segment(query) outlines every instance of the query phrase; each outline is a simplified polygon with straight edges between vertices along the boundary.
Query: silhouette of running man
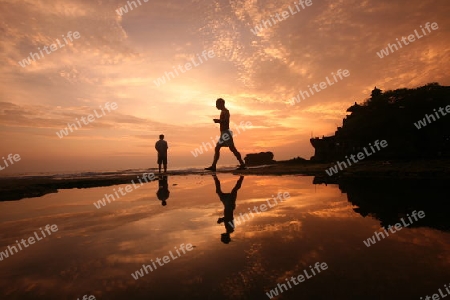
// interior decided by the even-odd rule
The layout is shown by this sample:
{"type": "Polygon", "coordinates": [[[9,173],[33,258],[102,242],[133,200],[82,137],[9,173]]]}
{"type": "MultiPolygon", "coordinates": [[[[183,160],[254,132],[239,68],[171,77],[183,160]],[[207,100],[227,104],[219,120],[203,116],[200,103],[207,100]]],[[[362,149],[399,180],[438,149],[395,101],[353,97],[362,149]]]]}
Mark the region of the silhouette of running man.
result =
{"type": "Polygon", "coordinates": [[[158,155],[157,159],[157,163],[159,166],[159,173],[161,173],[161,164],[165,165],[164,166],[164,171],[166,174],[167,170],[167,154],[168,146],[167,141],[164,140],[164,136],[162,133],[159,137],[159,139],[155,144],[155,148],[157,151],[158,155]]]}
{"type": "Polygon", "coordinates": [[[158,199],[162,201],[162,206],[166,206],[167,205],[166,200],[169,198],[170,192],[168,189],[168,176],[159,176],[158,180],[159,186],[159,188],[156,194],[157,194],[158,199]]]}
{"type": "Polygon", "coordinates": [[[216,166],[220,156],[220,151],[221,147],[228,147],[233,153],[236,157],[240,164],[237,170],[241,170],[246,169],[245,164],[241,157],[241,155],[236,148],[233,140],[232,133],[229,128],[230,118],[230,114],[229,110],[225,108],[225,100],[221,98],[216,100],[216,109],[221,110],[220,119],[212,119],[216,123],[220,123],[220,138],[217,143],[215,149],[214,159],[212,165],[209,167],[205,168],[205,170],[216,171],[216,166]]]}
{"type": "Polygon", "coordinates": [[[216,193],[217,193],[224,206],[224,217],[219,218],[217,222],[218,224],[225,223],[226,232],[221,234],[221,241],[227,245],[231,240],[230,235],[234,230],[235,226],[234,225],[234,215],[233,215],[235,207],[236,207],[237,191],[241,188],[244,176],[240,176],[235,186],[230,193],[222,193],[220,182],[216,175],[212,175],[215,182],[216,189],[216,193]]]}

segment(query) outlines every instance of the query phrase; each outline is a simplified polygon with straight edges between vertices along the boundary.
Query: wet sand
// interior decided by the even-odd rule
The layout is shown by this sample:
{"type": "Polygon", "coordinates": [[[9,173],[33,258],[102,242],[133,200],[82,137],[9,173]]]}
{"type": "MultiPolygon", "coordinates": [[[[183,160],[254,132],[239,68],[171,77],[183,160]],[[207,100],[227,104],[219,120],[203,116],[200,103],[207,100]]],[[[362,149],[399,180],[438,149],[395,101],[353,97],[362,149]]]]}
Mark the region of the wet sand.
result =
{"type": "MultiPolygon", "coordinates": [[[[283,162],[271,165],[255,167],[250,167],[246,170],[237,171],[233,168],[218,168],[217,173],[223,173],[264,176],[281,175],[301,175],[316,176],[317,182],[338,183],[341,178],[415,178],[444,180],[450,178],[450,160],[426,160],[424,161],[363,161],[339,172],[333,176],[326,175],[325,170],[334,165],[330,164],[305,162],[296,164],[283,162]]],[[[135,169],[122,172],[106,172],[93,175],[66,177],[53,176],[11,177],[0,177],[0,201],[8,201],[19,200],[24,198],[39,197],[49,193],[56,193],[61,189],[88,188],[129,183],[133,180],[137,182],[137,176],[142,176],[142,174],[155,172],[155,170],[142,170],[138,173],[135,169]]],[[[192,170],[168,170],[167,175],[176,176],[199,175],[208,175],[212,172],[190,169],[192,170]]]]}

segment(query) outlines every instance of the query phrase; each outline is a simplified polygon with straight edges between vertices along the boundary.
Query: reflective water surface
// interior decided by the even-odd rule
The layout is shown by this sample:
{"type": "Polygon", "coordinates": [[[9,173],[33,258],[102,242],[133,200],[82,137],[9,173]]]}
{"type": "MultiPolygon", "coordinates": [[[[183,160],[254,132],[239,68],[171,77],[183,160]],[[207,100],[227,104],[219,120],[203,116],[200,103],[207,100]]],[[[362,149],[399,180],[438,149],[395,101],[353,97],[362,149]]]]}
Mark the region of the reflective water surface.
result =
{"type": "Polygon", "coordinates": [[[17,246],[16,240],[27,239],[46,225],[56,224],[59,230],[0,261],[0,299],[81,299],[83,295],[93,295],[98,299],[269,299],[268,292],[293,276],[297,278],[317,262],[327,264],[328,268],[298,284],[292,284],[276,299],[417,299],[433,294],[450,282],[450,248],[448,191],[440,187],[423,187],[419,184],[349,182],[340,185],[313,185],[313,177],[295,176],[237,176],[219,173],[216,177],[210,175],[170,176],[146,184],[97,209],[93,203],[127,185],[85,189],[64,190],[43,197],[9,202],[0,202],[0,252],[8,251],[8,246],[17,246]],[[393,225],[414,211],[424,210],[424,218],[368,247],[363,242],[384,226],[393,225]],[[143,265],[153,266],[144,273],[143,265]]]}

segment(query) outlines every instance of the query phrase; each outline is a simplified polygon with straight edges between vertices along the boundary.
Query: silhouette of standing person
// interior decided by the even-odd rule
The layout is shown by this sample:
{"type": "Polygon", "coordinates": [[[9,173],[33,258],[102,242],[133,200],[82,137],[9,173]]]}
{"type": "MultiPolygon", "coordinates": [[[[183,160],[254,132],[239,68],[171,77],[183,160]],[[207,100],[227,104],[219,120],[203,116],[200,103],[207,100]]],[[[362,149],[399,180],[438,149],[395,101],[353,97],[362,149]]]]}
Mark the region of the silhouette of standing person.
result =
{"type": "Polygon", "coordinates": [[[241,170],[246,169],[245,164],[241,157],[241,155],[235,147],[232,135],[233,134],[230,130],[229,126],[230,120],[230,114],[229,110],[225,108],[225,100],[221,98],[216,100],[216,109],[221,110],[220,119],[213,119],[214,122],[220,124],[220,138],[217,143],[215,149],[214,159],[212,165],[209,167],[205,168],[205,170],[216,171],[216,166],[220,156],[220,151],[221,147],[228,147],[236,157],[240,164],[240,166],[236,169],[241,170]]]}
{"type": "Polygon", "coordinates": [[[170,192],[168,189],[168,176],[164,175],[165,176],[159,176],[158,180],[159,184],[159,188],[156,194],[157,194],[158,199],[162,201],[162,206],[166,206],[167,205],[166,200],[169,198],[170,192]]]}
{"type": "Polygon", "coordinates": [[[221,241],[227,245],[231,240],[230,235],[234,230],[235,226],[234,225],[234,217],[233,213],[236,206],[237,192],[241,188],[244,176],[240,176],[235,186],[230,193],[222,193],[220,182],[216,175],[212,175],[215,182],[216,192],[224,206],[224,217],[219,218],[217,222],[219,224],[224,223],[225,228],[226,232],[221,234],[221,241]]]}
{"type": "Polygon", "coordinates": [[[164,140],[164,136],[162,133],[159,137],[159,139],[155,144],[155,150],[156,148],[158,154],[157,159],[157,163],[159,166],[159,173],[161,173],[161,164],[165,165],[164,166],[164,171],[166,174],[167,170],[167,155],[168,145],[167,141],[164,140]]]}

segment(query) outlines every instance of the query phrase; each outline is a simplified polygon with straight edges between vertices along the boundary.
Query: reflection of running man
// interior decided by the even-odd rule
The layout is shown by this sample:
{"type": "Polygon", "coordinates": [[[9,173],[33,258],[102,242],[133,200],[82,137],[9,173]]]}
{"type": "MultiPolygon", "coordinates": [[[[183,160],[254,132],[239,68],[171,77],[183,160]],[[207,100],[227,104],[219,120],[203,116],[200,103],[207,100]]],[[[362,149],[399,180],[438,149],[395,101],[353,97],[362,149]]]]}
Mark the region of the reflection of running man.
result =
{"type": "Polygon", "coordinates": [[[158,199],[162,201],[162,205],[164,206],[167,205],[166,200],[169,198],[170,192],[168,189],[168,176],[160,176],[158,180],[159,182],[159,188],[156,194],[157,194],[158,199]]]}
{"type": "Polygon", "coordinates": [[[220,138],[215,148],[214,160],[211,166],[204,169],[207,170],[216,171],[216,166],[220,156],[220,147],[228,147],[233,153],[236,157],[240,164],[238,170],[242,170],[245,169],[245,164],[241,157],[241,155],[236,148],[234,144],[233,138],[233,134],[230,130],[229,126],[230,120],[230,115],[229,110],[225,108],[225,99],[219,98],[216,102],[216,109],[221,110],[220,119],[213,119],[215,123],[220,123],[220,131],[221,133],[220,138]]]}
{"type": "Polygon", "coordinates": [[[218,224],[225,223],[226,233],[221,234],[221,241],[227,245],[231,240],[230,233],[234,232],[234,217],[233,215],[235,207],[236,207],[237,191],[241,188],[244,176],[240,176],[235,186],[230,193],[223,193],[221,189],[220,182],[216,175],[212,175],[215,182],[216,189],[216,193],[217,193],[224,206],[224,217],[219,218],[217,222],[218,224]]]}

